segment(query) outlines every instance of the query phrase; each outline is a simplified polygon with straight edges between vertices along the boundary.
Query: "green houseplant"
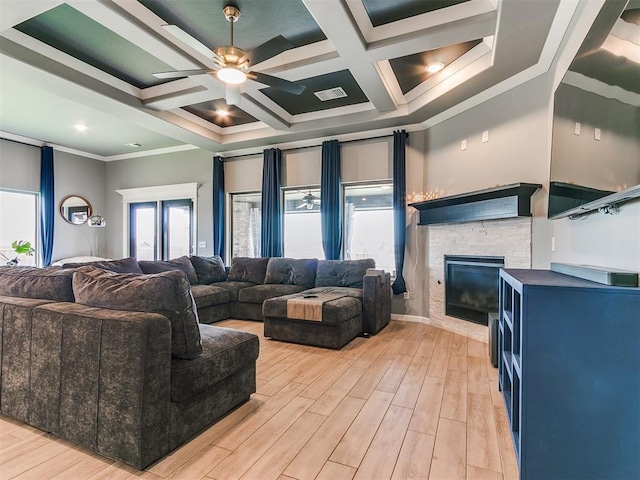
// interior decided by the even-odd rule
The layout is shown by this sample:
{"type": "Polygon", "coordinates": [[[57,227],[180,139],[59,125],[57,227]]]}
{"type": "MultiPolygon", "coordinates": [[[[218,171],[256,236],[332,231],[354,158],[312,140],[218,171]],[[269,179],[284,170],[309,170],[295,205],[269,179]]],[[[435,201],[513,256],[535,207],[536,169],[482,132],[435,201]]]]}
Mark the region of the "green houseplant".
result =
{"type": "MultiPolygon", "coordinates": [[[[16,255],[26,254],[28,256],[33,256],[35,250],[32,246],[30,242],[22,240],[17,241],[12,241],[11,247],[16,253],[16,255]]],[[[1,252],[0,251],[0,255],[6,260],[6,266],[14,266],[18,264],[19,260],[17,256],[13,259],[9,259],[6,255],[1,252]]]]}

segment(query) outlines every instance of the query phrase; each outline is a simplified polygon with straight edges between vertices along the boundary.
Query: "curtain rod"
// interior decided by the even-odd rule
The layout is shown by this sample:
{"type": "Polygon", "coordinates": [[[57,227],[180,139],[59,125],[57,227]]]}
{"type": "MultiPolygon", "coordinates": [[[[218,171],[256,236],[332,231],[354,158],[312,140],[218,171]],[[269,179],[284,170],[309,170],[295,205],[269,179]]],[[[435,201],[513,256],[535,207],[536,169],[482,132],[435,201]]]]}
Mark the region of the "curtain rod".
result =
{"type": "MultiPolygon", "coordinates": [[[[372,137],[355,139],[338,142],[341,144],[339,145],[350,143],[364,141],[379,139],[384,138],[393,137],[393,134],[389,135],[383,135],[372,137]]],[[[260,151],[259,152],[236,155],[227,157],[223,157],[224,161],[252,156],[256,156],[261,154],[264,152],[260,151]]],[[[317,144],[313,145],[289,148],[281,150],[284,152],[288,152],[310,148],[320,147],[323,144],[317,144]]]]}

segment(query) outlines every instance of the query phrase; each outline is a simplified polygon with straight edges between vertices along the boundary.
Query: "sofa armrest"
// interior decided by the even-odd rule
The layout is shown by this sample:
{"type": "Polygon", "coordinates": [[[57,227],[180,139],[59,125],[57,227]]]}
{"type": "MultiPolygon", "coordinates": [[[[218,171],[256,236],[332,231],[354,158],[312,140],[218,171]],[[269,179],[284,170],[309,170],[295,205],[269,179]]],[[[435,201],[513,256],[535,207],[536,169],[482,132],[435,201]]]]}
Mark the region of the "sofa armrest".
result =
{"type": "Polygon", "coordinates": [[[383,271],[385,270],[367,269],[366,273],[363,279],[363,332],[365,336],[374,335],[390,322],[391,302],[391,297],[390,274],[383,271]]]}
{"type": "Polygon", "coordinates": [[[32,320],[30,419],[32,425],[50,431],[102,454],[141,469],[169,452],[169,419],[171,356],[171,325],[167,318],[159,314],[111,310],[72,303],[57,303],[35,308],[32,320]]]}

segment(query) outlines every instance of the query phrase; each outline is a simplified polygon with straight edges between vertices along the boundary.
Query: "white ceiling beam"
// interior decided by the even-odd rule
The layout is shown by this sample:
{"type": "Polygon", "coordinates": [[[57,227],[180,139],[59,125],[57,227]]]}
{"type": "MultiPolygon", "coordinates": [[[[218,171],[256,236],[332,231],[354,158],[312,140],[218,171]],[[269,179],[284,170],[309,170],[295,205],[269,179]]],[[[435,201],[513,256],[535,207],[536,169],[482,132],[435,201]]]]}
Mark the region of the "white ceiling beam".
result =
{"type": "Polygon", "coordinates": [[[302,0],[306,7],[329,40],[333,43],[341,57],[347,61],[351,72],[363,91],[379,112],[393,111],[397,106],[383,79],[375,65],[372,65],[366,54],[367,45],[349,12],[340,0],[302,0]]]}

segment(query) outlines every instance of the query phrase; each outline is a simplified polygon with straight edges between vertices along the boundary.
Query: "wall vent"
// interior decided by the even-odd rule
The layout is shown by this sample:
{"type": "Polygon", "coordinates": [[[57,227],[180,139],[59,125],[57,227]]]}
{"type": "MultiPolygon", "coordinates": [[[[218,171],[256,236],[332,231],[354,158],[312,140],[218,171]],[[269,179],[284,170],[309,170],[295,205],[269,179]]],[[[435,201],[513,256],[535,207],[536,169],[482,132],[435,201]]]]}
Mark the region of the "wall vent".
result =
{"type": "Polygon", "coordinates": [[[315,94],[322,102],[326,101],[341,98],[347,97],[346,92],[340,87],[335,87],[326,90],[314,92],[314,96],[315,94]]]}

